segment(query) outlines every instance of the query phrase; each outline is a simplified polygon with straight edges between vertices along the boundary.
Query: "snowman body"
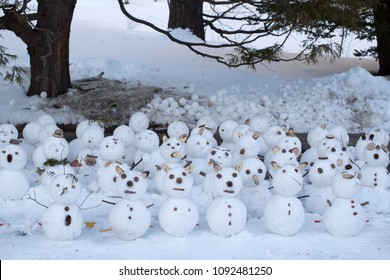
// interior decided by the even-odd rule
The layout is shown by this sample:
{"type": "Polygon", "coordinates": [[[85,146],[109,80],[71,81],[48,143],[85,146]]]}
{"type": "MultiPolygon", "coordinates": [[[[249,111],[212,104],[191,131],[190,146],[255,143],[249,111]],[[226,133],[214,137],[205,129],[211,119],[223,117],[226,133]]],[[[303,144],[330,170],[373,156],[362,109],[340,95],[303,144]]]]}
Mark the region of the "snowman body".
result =
{"type": "Polygon", "coordinates": [[[332,187],[334,198],[326,210],[323,216],[323,221],[327,232],[335,236],[342,237],[347,237],[359,234],[366,224],[367,219],[367,215],[357,198],[362,188],[359,177],[361,176],[348,173],[337,173],[332,180],[332,187]]]}
{"type": "Polygon", "coordinates": [[[23,169],[27,163],[27,154],[22,146],[13,144],[8,144],[1,149],[0,160],[0,167],[2,168],[0,171],[0,198],[6,200],[17,200],[23,198],[29,189],[30,185],[25,173],[24,174],[23,169]]]}
{"type": "Polygon", "coordinates": [[[145,234],[149,228],[151,223],[151,214],[142,198],[145,194],[147,189],[147,173],[142,173],[138,171],[127,170],[117,169],[118,176],[116,182],[117,191],[122,198],[121,200],[117,202],[110,212],[109,217],[109,221],[112,228],[119,238],[125,240],[133,240],[145,234]]]}
{"type": "Polygon", "coordinates": [[[150,120],[149,119],[149,118],[145,113],[141,112],[136,112],[130,117],[129,122],[129,126],[133,131],[136,134],[140,133],[140,132],[148,129],[150,120]]]}
{"type": "Polygon", "coordinates": [[[74,175],[70,174],[61,174],[52,180],[49,186],[49,191],[50,195],[54,201],[47,209],[42,216],[42,227],[45,234],[48,238],[55,240],[73,240],[79,236],[85,226],[83,217],[77,204],[77,201],[81,195],[82,186],[74,175]]]}
{"type": "Polygon", "coordinates": [[[301,172],[306,166],[306,163],[302,163],[298,166],[287,164],[283,166],[279,166],[277,163],[273,163],[274,168],[277,170],[272,180],[272,184],[276,192],[268,202],[264,210],[264,220],[267,228],[274,233],[285,236],[290,236],[296,234],[300,229],[304,223],[305,219],[305,214],[303,206],[300,200],[295,196],[301,191],[303,184],[303,180],[301,172]]]}
{"type": "Polygon", "coordinates": [[[222,168],[216,166],[216,170],[214,184],[214,190],[218,195],[211,203],[207,209],[206,217],[209,228],[217,235],[227,237],[238,233],[245,227],[247,219],[247,209],[243,202],[237,197],[243,186],[243,182],[238,170],[230,167],[222,168]]]}
{"type": "Polygon", "coordinates": [[[193,180],[190,172],[192,168],[190,164],[186,169],[182,167],[170,168],[164,164],[163,168],[166,173],[163,179],[163,186],[165,194],[169,196],[160,207],[158,216],[160,225],[163,230],[170,235],[179,237],[186,236],[194,229],[198,222],[199,216],[199,212],[197,207],[193,200],[189,197],[193,186],[193,180]]]}

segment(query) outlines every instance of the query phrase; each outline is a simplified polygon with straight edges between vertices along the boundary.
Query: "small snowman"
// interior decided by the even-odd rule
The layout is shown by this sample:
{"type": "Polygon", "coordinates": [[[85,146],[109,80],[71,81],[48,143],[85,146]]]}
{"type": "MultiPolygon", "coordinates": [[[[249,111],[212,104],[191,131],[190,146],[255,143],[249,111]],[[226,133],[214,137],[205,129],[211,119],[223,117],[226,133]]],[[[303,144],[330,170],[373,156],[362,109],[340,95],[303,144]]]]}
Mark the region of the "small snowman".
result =
{"type": "Polygon", "coordinates": [[[305,185],[306,193],[308,196],[305,200],[304,204],[307,211],[313,213],[317,213],[322,216],[324,212],[328,205],[328,201],[332,200],[334,197],[332,193],[331,183],[337,171],[336,166],[333,162],[326,157],[320,157],[310,168],[308,175],[311,184],[305,185]]]}
{"type": "Polygon", "coordinates": [[[302,154],[300,160],[302,162],[307,162],[309,166],[317,160],[319,156],[318,153],[317,149],[318,143],[328,135],[330,134],[329,130],[327,128],[326,124],[322,124],[310,130],[309,131],[307,135],[307,140],[309,147],[309,149],[305,150],[302,154]]]}
{"type": "Polygon", "coordinates": [[[368,134],[371,141],[379,142],[384,145],[387,146],[388,146],[390,137],[389,133],[384,129],[380,127],[375,127],[370,130],[368,134]]]}
{"type": "Polygon", "coordinates": [[[52,179],[58,175],[58,174],[67,173],[75,174],[75,170],[71,167],[67,159],[69,152],[69,145],[67,141],[64,137],[64,133],[61,129],[57,129],[51,136],[47,137],[43,144],[41,145],[42,149],[43,159],[47,159],[43,164],[43,170],[38,167],[38,173],[40,176],[40,181],[42,185],[49,186],[52,179]]]}
{"type": "Polygon", "coordinates": [[[345,173],[337,173],[332,180],[332,190],[335,198],[331,201],[329,201],[329,205],[325,211],[323,218],[324,225],[327,231],[334,236],[343,237],[348,237],[358,235],[364,227],[367,221],[367,215],[364,209],[359,202],[357,198],[362,188],[360,181],[360,175],[353,174],[344,172],[345,173]]]}
{"type": "Polygon", "coordinates": [[[47,209],[42,217],[42,227],[45,234],[48,238],[55,240],[72,240],[79,237],[84,227],[85,227],[84,220],[77,202],[81,195],[82,187],[77,178],[72,174],[60,174],[51,181],[49,188],[49,194],[54,201],[47,209]]]}
{"type": "Polygon", "coordinates": [[[25,196],[28,191],[30,187],[29,182],[23,170],[27,163],[27,154],[23,147],[20,146],[18,140],[11,140],[9,144],[5,146],[1,149],[0,160],[0,167],[2,168],[0,171],[0,198],[6,200],[16,200],[21,199],[25,196]]]}
{"type": "Polygon", "coordinates": [[[269,147],[265,144],[263,135],[267,130],[270,126],[268,119],[264,116],[262,115],[258,115],[253,117],[246,120],[245,124],[249,125],[253,130],[253,131],[257,131],[260,132],[260,136],[257,140],[259,144],[260,150],[259,154],[264,157],[269,147]]]}
{"type": "Polygon", "coordinates": [[[268,150],[270,150],[277,145],[282,137],[286,136],[285,128],[284,126],[274,125],[272,126],[271,126],[265,131],[263,135],[264,141],[268,148],[268,150]]]}
{"type": "Polygon", "coordinates": [[[360,196],[361,199],[370,201],[368,209],[378,213],[378,212],[387,211],[388,205],[389,205],[385,198],[389,196],[390,184],[390,175],[388,174],[389,154],[387,147],[379,142],[369,142],[366,147],[364,154],[365,163],[359,172],[361,177],[360,182],[363,187],[360,196]]]}
{"type": "Polygon", "coordinates": [[[267,171],[265,164],[261,160],[257,158],[247,158],[238,164],[238,169],[241,176],[243,180],[243,187],[240,192],[238,196],[244,203],[247,208],[248,214],[253,217],[260,218],[263,216],[264,209],[267,202],[272,197],[272,193],[269,189],[269,185],[268,181],[265,181],[265,178],[267,171]]]}
{"type": "Polygon", "coordinates": [[[150,159],[151,154],[159,149],[160,145],[160,140],[158,135],[154,130],[147,129],[138,133],[135,138],[134,143],[136,150],[134,157],[134,163],[137,164],[134,170],[144,171],[144,163],[150,159]]]}
{"type": "Polygon", "coordinates": [[[253,135],[255,131],[248,125],[244,124],[240,124],[234,129],[233,134],[233,142],[238,143],[239,140],[245,135],[253,135]]]}
{"type": "Polygon", "coordinates": [[[205,137],[201,135],[195,135],[190,136],[187,140],[186,144],[187,148],[187,160],[192,163],[193,169],[192,174],[195,186],[202,184],[205,180],[205,178],[209,169],[207,158],[212,148],[210,141],[205,137]]]}
{"type": "Polygon", "coordinates": [[[179,237],[186,236],[194,229],[198,222],[199,218],[199,212],[197,207],[193,200],[190,197],[193,185],[193,180],[191,174],[192,170],[192,166],[188,164],[187,168],[182,167],[170,168],[165,165],[162,168],[166,173],[163,179],[163,185],[164,191],[169,197],[164,201],[159,210],[158,217],[161,228],[168,234],[179,237]]]}
{"type": "Polygon", "coordinates": [[[303,179],[301,171],[306,167],[307,163],[301,163],[300,165],[296,166],[289,164],[280,167],[275,161],[271,164],[277,171],[272,180],[272,184],[276,193],[272,197],[268,202],[264,210],[264,220],[267,228],[274,233],[284,236],[291,236],[296,234],[300,230],[304,223],[305,219],[305,212],[302,203],[296,196],[301,190],[303,186],[303,179]]]}
{"type": "Polygon", "coordinates": [[[116,127],[114,131],[113,132],[113,136],[121,140],[125,146],[125,149],[124,154],[122,157],[122,161],[130,166],[134,163],[134,159],[136,150],[136,148],[134,144],[135,138],[135,134],[134,132],[129,126],[125,125],[121,125],[117,127],[116,127]]]}
{"type": "Polygon", "coordinates": [[[129,120],[129,126],[133,131],[136,134],[148,129],[150,120],[149,121],[149,117],[144,113],[139,111],[140,112],[136,112],[133,114],[132,115],[129,120]]]}
{"type": "Polygon", "coordinates": [[[274,162],[278,164],[278,166],[282,166],[286,164],[290,164],[296,166],[300,165],[299,164],[298,158],[299,154],[299,149],[297,148],[290,149],[280,148],[279,146],[275,146],[271,151],[272,151],[272,155],[269,157],[268,153],[267,156],[264,160],[264,162],[267,168],[268,172],[271,177],[273,177],[277,170],[276,171],[275,166],[271,163],[274,162]]]}
{"type": "Polygon", "coordinates": [[[117,195],[117,190],[115,181],[118,174],[115,170],[119,167],[126,172],[129,170],[129,166],[121,161],[125,148],[123,142],[113,136],[106,136],[101,143],[99,151],[100,153],[100,157],[98,160],[97,178],[97,182],[101,192],[105,195],[117,195]]]}
{"type": "Polygon", "coordinates": [[[243,135],[238,141],[234,149],[233,156],[233,162],[236,163],[246,158],[257,158],[260,151],[260,147],[258,142],[257,141],[258,137],[260,136],[260,132],[255,132],[251,135],[247,134],[248,135],[243,135]]]}
{"type": "Polygon", "coordinates": [[[222,122],[218,128],[218,132],[221,139],[222,140],[221,145],[222,146],[226,147],[228,149],[233,150],[235,146],[235,142],[233,141],[233,137],[234,129],[239,125],[236,121],[232,120],[227,120],[223,122],[222,122]]]}
{"type": "Polygon", "coordinates": [[[243,182],[237,166],[236,169],[230,167],[222,168],[215,164],[214,167],[216,172],[214,176],[214,188],[218,195],[211,203],[207,209],[206,217],[209,228],[217,235],[227,237],[238,233],[245,227],[247,220],[247,209],[245,205],[237,196],[242,188],[243,186],[243,182]]]}
{"type": "Polygon", "coordinates": [[[118,193],[123,198],[117,202],[110,212],[109,217],[109,221],[112,229],[120,239],[127,240],[134,240],[145,234],[149,228],[151,223],[151,214],[142,198],[145,194],[147,189],[147,179],[148,173],[130,170],[125,172],[124,170],[117,166],[116,171],[118,174],[116,181],[116,185],[118,189],[118,193]]]}
{"type": "Polygon", "coordinates": [[[317,149],[318,157],[326,157],[328,152],[333,148],[342,148],[341,144],[337,138],[334,135],[328,134],[326,137],[319,141],[317,145],[317,149]]]}
{"type": "Polygon", "coordinates": [[[18,139],[18,131],[16,127],[14,125],[5,123],[4,124],[0,124],[0,148],[2,148],[9,144],[10,140],[13,139],[18,139]]]}

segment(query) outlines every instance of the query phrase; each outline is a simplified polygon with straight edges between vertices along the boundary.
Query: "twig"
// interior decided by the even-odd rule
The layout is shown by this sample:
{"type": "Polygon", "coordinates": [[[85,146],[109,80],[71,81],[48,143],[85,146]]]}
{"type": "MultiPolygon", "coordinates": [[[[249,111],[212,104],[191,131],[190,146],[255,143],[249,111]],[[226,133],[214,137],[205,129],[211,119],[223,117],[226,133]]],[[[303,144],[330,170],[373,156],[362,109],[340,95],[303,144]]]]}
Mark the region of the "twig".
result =
{"type": "Polygon", "coordinates": [[[101,201],[104,203],[111,204],[112,205],[116,205],[116,203],[104,200],[101,201]]]}
{"type": "Polygon", "coordinates": [[[34,198],[31,197],[30,192],[28,195],[28,199],[32,200],[33,201],[34,201],[41,206],[46,207],[44,208],[48,208],[49,207],[37,201],[36,196],[35,190],[34,192],[33,190],[34,196],[34,198]]]}

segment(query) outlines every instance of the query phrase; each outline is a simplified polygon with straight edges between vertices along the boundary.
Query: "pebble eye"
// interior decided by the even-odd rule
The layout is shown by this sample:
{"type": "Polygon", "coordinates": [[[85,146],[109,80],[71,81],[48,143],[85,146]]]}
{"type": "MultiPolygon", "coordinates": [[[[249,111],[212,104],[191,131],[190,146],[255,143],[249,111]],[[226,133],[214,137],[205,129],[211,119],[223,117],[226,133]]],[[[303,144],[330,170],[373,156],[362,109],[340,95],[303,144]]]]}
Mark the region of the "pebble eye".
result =
{"type": "Polygon", "coordinates": [[[182,172],[183,177],[184,176],[187,176],[187,173],[186,172],[182,172]]]}
{"type": "Polygon", "coordinates": [[[250,169],[246,170],[246,174],[248,174],[248,175],[252,172],[249,170],[250,169]]]}
{"type": "Polygon", "coordinates": [[[335,169],[336,168],[335,164],[331,164],[332,169],[335,169]]]}
{"type": "Polygon", "coordinates": [[[56,184],[56,187],[60,187],[60,184],[56,184]]]}
{"type": "Polygon", "coordinates": [[[229,153],[227,152],[225,152],[225,156],[228,157],[229,155],[229,153]]]}
{"type": "Polygon", "coordinates": [[[215,176],[219,179],[223,178],[221,177],[223,176],[219,173],[215,176]]]}
{"type": "Polygon", "coordinates": [[[109,148],[109,145],[106,145],[106,148],[109,148]]]}
{"type": "Polygon", "coordinates": [[[167,146],[171,146],[171,144],[169,143],[167,143],[167,146]]]}
{"type": "Polygon", "coordinates": [[[283,173],[286,173],[286,170],[282,170],[283,173]]]}
{"type": "Polygon", "coordinates": [[[139,177],[134,177],[134,181],[137,182],[139,181],[139,177]]]}
{"type": "Polygon", "coordinates": [[[318,173],[322,174],[323,173],[323,169],[321,168],[316,169],[318,170],[318,173]]]}
{"type": "Polygon", "coordinates": [[[286,149],[282,149],[282,153],[286,153],[287,152],[286,149]]]}
{"type": "Polygon", "coordinates": [[[216,153],[216,151],[214,149],[211,153],[211,155],[215,155],[216,153]]]}
{"type": "Polygon", "coordinates": [[[127,177],[126,174],[121,174],[121,178],[124,179],[127,177]]]}
{"type": "Polygon", "coordinates": [[[133,182],[131,181],[129,181],[125,184],[129,187],[132,187],[133,186],[133,182]]]}
{"type": "Polygon", "coordinates": [[[294,169],[294,170],[297,174],[299,172],[298,169],[294,169]]]}
{"type": "Polygon", "coordinates": [[[175,176],[172,174],[170,174],[169,177],[169,179],[174,179],[175,176]]]}
{"type": "Polygon", "coordinates": [[[7,152],[3,150],[2,153],[5,154],[7,152]]]}
{"type": "Polygon", "coordinates": [[[258,169],[258,173],[261,173],[259,174],[263,173],[263,170],[262,169],[258,169]]]}
{"type": "Polygon", "coordinates": [[[237,177],[237,173],[233,173],[232,175],[234,178],[237,177]]]}
{"type": "Polygon", "coordinates": [[[20,154],[18,153],[20,152],[15,152],[16,155],[20,154]]]}

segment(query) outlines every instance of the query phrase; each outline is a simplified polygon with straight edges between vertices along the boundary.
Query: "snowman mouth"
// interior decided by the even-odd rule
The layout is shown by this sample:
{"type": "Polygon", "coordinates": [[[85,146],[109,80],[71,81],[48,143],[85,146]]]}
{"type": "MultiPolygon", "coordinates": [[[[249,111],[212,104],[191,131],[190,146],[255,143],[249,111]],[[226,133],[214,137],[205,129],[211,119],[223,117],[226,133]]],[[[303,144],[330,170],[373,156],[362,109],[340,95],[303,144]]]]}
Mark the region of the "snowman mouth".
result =
{"type": "Polygon", "coordinates": [[[125,190],[124,193],[127,194],[136,194],[136,192],[135,191],[125,190]]]}
{"type": "Polygon", "coordinates": [[[184,191],[184,188],[173,188],[173,190],[178,191],[184,191]]]}
{"type": "Polygon", "coordinates": [[[9,155],[8,153],[7,158],[8,163],[11,163],[13,159],[13,157],[10,153],[9,155]]]}
{"type": "Polygon", "coordinates": [[[224,190],[225,193],[231,193],[232,194],[236,192],[232,190],[231,190],[224,190]]]}

